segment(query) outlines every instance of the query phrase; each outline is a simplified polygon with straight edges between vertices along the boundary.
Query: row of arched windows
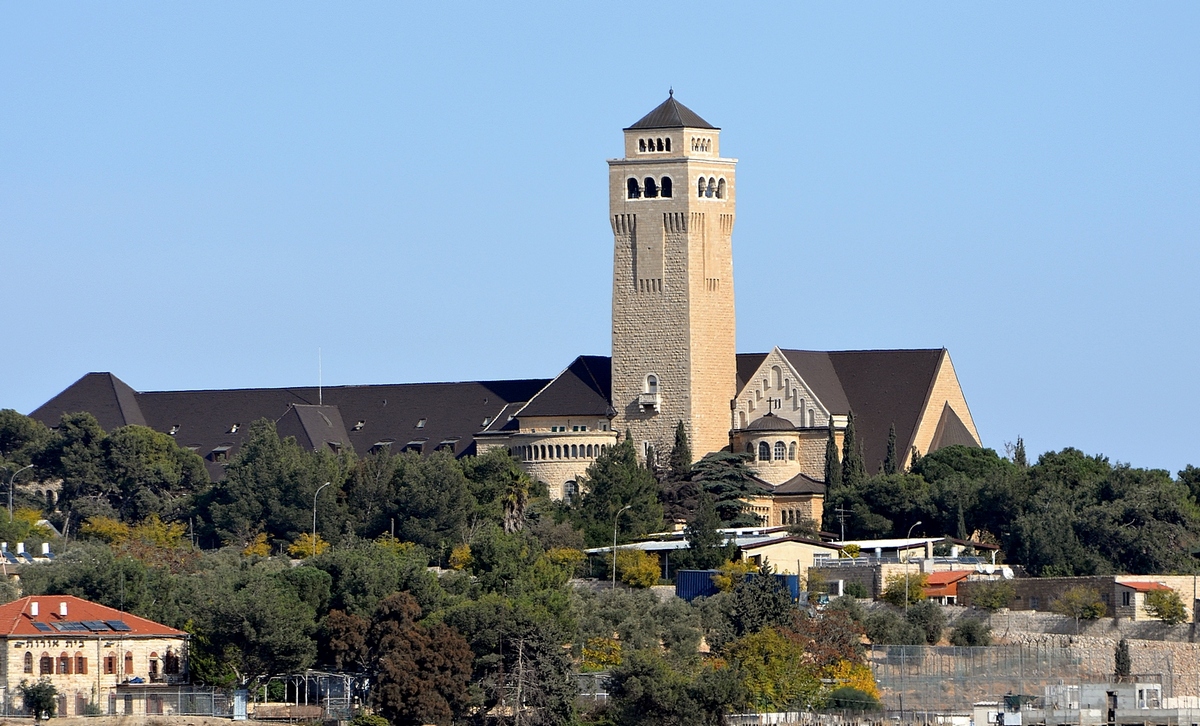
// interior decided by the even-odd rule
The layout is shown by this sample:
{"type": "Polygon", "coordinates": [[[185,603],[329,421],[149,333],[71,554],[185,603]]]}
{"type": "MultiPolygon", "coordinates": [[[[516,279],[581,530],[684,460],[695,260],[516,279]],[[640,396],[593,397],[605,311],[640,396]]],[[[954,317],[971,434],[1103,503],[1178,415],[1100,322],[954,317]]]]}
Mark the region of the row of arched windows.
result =
{"type": "Polygon", "coordinates": [[[628,178],[627,183],[627,198],[631,199],[646,198],[671,198],[673,194],[673,185],[670,177],[664,175],[658,182],[652,177],[646,177],[641,185],[636,178],[628,178]]]}
{"type": "Polygon", "coordinates": [[[700,177],[697,184],[698,198],[713,198],[724,199],[726,195],[726,181],[722,178],[718,180],[713,177],[704,178],[700,177]]]}
{"type": "MultiPolygon", "coordinates": [[[[781,461],[785,460],[794,461],[796,458],[797,446],[794,441],[789,445],[781,441],[775,442],[773,447],[767,442],[763,441],[758,444],[757,451],[757,457],[759,461],[771,461],[772,457],[776,461],[781,461]]],[[[745,452],[753,454],[755,449],[753,444],[747,443],[745,452]]]]}
{"type": "Polygon", "coordinates": [[[671,139],[668,137],[666,138],[647,139],[645,138],[639,139],[639,151],[642,152],[667,152],[671,151],[671,139]]]}
{"type": "Polygon", "coordinates": [[[527,461],[561,459],[596,458],[607,451],[607,445],[601,444],[574,444],[564,445],[533,445],[510,448],[510,453],[527,461]]]}
{"type": "Polygon", "coordinates": [[[699,137],[692,137],[691,142],[691,151],[696,152],[711,152],[711,139],[699,137]]]}

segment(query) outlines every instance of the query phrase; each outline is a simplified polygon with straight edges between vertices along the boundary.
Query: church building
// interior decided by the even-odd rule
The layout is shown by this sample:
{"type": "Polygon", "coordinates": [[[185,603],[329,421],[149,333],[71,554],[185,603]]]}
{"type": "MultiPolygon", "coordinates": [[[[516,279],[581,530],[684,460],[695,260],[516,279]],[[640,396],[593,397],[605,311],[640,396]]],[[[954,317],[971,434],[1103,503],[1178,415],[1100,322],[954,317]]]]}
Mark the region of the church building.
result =
{"type": "Polygon", "coordinates": [[[146,425],[167,433],[203,456],[214,479],[222,478],[224,464],[238,450],[249,422],[266,416],[307,448],[433,452],[441,449],[462,457],[500,446],[509,450],[531,476],[546,483],[554,498],[574,497],[589,465],[629,431],[641,453],[670,451],[679,421],[687,430],[695,457],[723,449],[749,453],[764,493],[751,507],[772,526],[820,518],[826,442],[832,431],[839,444],[851,412],[869,473],[880,468],[893,427],[903,465],[914,452],[927,453],[952,444],[980,446],[980,439],[947,350],[808,351],[777,347],[765,353],[736,353],[732,235],[736,216],[736,159],[721,156],[720,130],[672,97],[623,131],[623,157],[609,160],[609,205],[613,238],[612,357],[581,355],[555,378],[477,382],[138,393],[110,373],[90,373],[30,414],[53,427],[64,412],[92,411],[106,430],[128,424],[146,425]]]}

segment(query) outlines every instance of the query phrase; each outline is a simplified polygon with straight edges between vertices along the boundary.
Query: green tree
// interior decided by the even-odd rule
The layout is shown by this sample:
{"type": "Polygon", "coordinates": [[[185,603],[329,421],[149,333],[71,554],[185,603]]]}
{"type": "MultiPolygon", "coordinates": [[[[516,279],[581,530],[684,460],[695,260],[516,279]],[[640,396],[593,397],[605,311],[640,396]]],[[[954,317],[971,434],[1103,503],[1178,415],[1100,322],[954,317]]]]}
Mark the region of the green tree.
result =
{"type": "Polygon", "coordinates": [[[970,590],[970,602],[972,606],[986,611],[990,615],[1000,610],[1010,606],[1016,594],[1014,585],[1010,581],[1002,580],[983,581],[976,583],[972,583],[970,590]]]}
{"type": "Polygon", "coordinates": [[[841,686],[830,692],[827,702],[826,708],[833,710],[839,710],[855,712],[865,712],[882,710],[882,705],[877,697],[860,689],[849,686],[841,686]]]}
{"type": "Polygon", "coordinates": [[[580,487],[586,492],[572,509],[573,518],[584,533],[587,544],[594,547],[612,543],[614,522],[621,541],[660,530],[662,523],[662,507],[658,500],[658,485],[652,473],[638,462],[633,444],[628,436],[604,453],[589,467],[580,487]],[[630,509],[617,517],[618,512],[627,505],[631,505],[630,509]]]}
{"type": "Polygon", "coordinates": [[[689,544],[687,555],[689,566],[698,569],[715,569],[734,557],[736,553],[736,544],[727,541],[724,535],[717,530],[722,526],[712,496],[702,493],[698,510],[685,529],[685,535],[689,544]]]}
{"type": "Polygon", "coordinates": [[[531,483],[529,476],[523,472],[509,473],[502,498],[504,530],[509,533],[520,531],[525,525],[525,513],[529,498],[531,483]]]}
{"type": "Polygon", "coordinates": [[[824,472],[824,477],[828,492],[836,490],[842,484],[842,469],[836,441],[834,424],[831,417],[829,424],[826,445],[824,472]]]}
{"type": "Polygon", "coordinates": [[[690,693],[688,676],[670,665],[656,649],[636,650],[611,672],[609,689],[616,724],[643,724],[647,726],[684,726],[691,723],[691,714],[696,708],[690,693]]]}
{"type": "Polygon", "coordinates": [[[821,686],[818,675],[807,661],[803,645],[776,628],[768,627],[747,634],[731,645],[729,653],[741,673],[752,704],[760,712],[777,712],[808,709],[816,702],[821,686]]]}
{"type": "Polygon", "coordinates": [[[36,419],[23,415],[12,409],[0,409],[0,466],[6,466],[10,475],[23,466],[34,463],[41,453],[50,443],[55,436],[50,429],[36,419]]]}
{"type": "Polygon", "coordinates": [[[774,572],[774,567],[764,562],[757,572],[743,578],[723,597],[722,610],[727,623],[726,636],[716,638],[718,646],[723,641],[735,640],[768,627],[787,627],[791,622],[796,609],[790,595],[774,572]]]}
{"type": "Polygon", "coordinates": [[[1159,619],[1170,625],[1175,625],[1186,622],[1188,615],[1185,607],[1180,597],[1174,590],[1168,589],[1164,590],[1151,590],[1144,595],[1144,609],[1153,617],[1159,619]]]}
{"type": "Polygon", "coordinates": [[[676,428],[673,447],[670,453],[668,478],[672,481],[681,481],[686,479],[691,475],[692,461],[692,455],[686,430],[682,421],[678,421],[676,428]]]}
{"type": "Polygon", "coordinates": [[[75,496],[100,495],[107,494],[108,502],[122,520],[128,522],[140,521],[152,515],[173,519],[183,515],[182,509],[185,499],[209,486],[209,477],[202,460],[195,452],[179,446],[173,437],[143,426],[125,426],[111,431],[103,441],[104,467],[103,486],[91,491],[75,491],[75,496]]]}
{"type": "Polygon", "coordinates": [[[957,622],[951,631],[949,639],[952,646],[986,646],[991,644],[991,627],[981,620],[974,618],[963,618],[957,622]]]}
{"type": "Polygon", "coordinates": [[[894,421],[890,426],[889,431],[885,458],[882,464],[882,472],[888,475],[897,474],[900,468],[896,445],[896,433],[894,421]]]}
{"type": "Polygon", "coordinates": [[[1096,589],[1081,585],[1066,589],[1059,598],[1051,602],[1051,610],[1055,613],[1075,619],[1077,634],[1081,620],[1092,620],[1105,616],[1106,608],[1096,589]]]}
{"type": "Polygon", "coordinates": [[[1131,676],[1132,662],[1129,646],[1127,640],[1123,638],[1118,641],[1115,648],[1114,657],[1115,668],[1114,669],[1114,675],[1118,680],[1127,679],[1131,676]]]}
{"type": "Polygon", "coordinates": [[[906,601],[910,606],[925,600],[926,596],[924,591],[928,583],[928,575],[919,572],[907,573],[892,574],[887,577],[881,599],[897,607],[903,607],[906,601]]]}
{"type": "Polygon", "coordinates": [[[112,508],[107,507],[107,493],[103,447],[105,433],[94,416],[89,413],[63,414],[52,437],[35,462],[40,475],[63,480],[60,497],[71,503],[74,511],[81,516],[89,516],[95,513],[110,513],[112,508]]]}
{"type": "Polygon", "coordinates": [[[16,689],[21,695],[24,708],[32,714],[36,721],[53,718],[56,713],[58,691],[48,677],[42,677],[37,682],[30,684],[27,680],[22,680],[16,689]]]}
{"type": "Polygon", "coordinates": [[[927,644],[935,645],[939,642],[946,625],[946,615],[938,604],[928,600],[922,600],[911,605],[905,614],[905,619],[922,630],[927,644]]]}
{"type": "Polygon", "coordinates": [[[853,411],[849,411],[847,419],[847,425],[843,437],[842,466],[842,485],[854,487],[860,484],[866,477],[865,465],[862,453],[862,446],[858,440],[855,428],[853,411]]]}
{"type": "Polygon", "coordinates": [[[749,454],[722,452],[709,453],[693,465],[692,478],[701,492],[710,496],[724,527],[752,526],[758,523],[758,518],[747,510],[747,499],[760,493],[761,489],[748,466],[749,454]]]}
{"type": "Polygon", "coordinates": [[[923,645],[927,644],[926,634],[921,628],[906,620],[893,610],[881,609],[872,612],[863,619],[863,626],[867,637],[875,645],[923,645]]]}

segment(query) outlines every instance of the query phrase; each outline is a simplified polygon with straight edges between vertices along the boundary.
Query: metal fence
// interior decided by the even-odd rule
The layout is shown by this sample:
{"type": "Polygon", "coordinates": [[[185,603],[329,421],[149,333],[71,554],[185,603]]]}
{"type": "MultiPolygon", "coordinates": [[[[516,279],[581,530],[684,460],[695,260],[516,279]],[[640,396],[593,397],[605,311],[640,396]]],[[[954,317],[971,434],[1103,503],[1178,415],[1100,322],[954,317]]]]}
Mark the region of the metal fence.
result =
{"type": "MultiPolygon", "coordinates": [[[[220,689],[185,686],[173,687],[150,687],[146,688],[122,687],[103,692],[98,700],[94,701],[87,696],[60,694],[56,702],[56,715],[61,716],[148,716],[163,715],[232,717],[231,694],[220,689]]],[[[32,718],[31,713],[25,708],[19,693],[12,692],[4,700],[4,717],[32,718]]]]}
{"type": "MultiPolygon", "coordinates": [[[[917,711],[943,712],[968,709],[977,701],[996,700],[1007,694],[1027,694],[1042,696],[1047,686],[1108,679],[1112,675],[1092,658],[1086,658],[1074,648],[1043,645],[1015,645],[978,647],[899,646],[872,646],[867,654],[886,709],[912,714],[917,711]]],[[[1137,676],[1143,680],[1163,683],[1163,696],[1173,696],[1173,671],[1169,660],[1164,660],[1158,672],[1137,676]]]]}

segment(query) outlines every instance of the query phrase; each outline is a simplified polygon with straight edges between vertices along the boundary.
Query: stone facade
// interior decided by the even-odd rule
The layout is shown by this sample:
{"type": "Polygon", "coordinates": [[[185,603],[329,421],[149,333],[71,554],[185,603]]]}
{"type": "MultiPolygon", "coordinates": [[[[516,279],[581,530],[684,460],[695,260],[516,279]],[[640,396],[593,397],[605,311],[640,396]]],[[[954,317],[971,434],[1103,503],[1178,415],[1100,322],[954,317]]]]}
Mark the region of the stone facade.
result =
{"type": "MultiPolygon", "coordinates": [[[[159,712],[153,692],[154,687],[186,682],[188,647],[187,634],[111,608],[68,596],[29,596],[0,607],[0,621],[7,631],[0,638],[5,654],[0,660],[0,678],[10,699],[22,680],[34,681],[48,677],[59,692],[58,714],[63,716],[84,715],[88,711],[111,714],[159,712]],[[120,632],[107,626],[116,620],[129,629],[120,632]],[[49,632],[34,631],[33,623],[43,624],[49,632]],[[61,631],[57,628],[69,626],[82,629],[61,631]],[[146,691],[135,698],[132,691],[146,691]]],[[[9,703],[10,709],[20,708],[19,695],[9,703]]]]}
{"type": "Polygon", "coordinates": [[[797,429],[789,431],[735,430],[731,433],[731,445],[734,451],[745,452],[754,456],[749,466],[758,477],[773,485],[779,485],[801,474],[820,481],[824,479],[825,450],[829,432],[826,428],[812,429],[797,429]]]}
{"type": "MultiPolygon", "coordinates": [[[[1068,590],[1077,587],[1086,587],[1096,591],[1105,605],[1107,614],[1118,619],[1128,619],[1136,621],[1153,620],[1152,616],[1145,610],[1145,592],[1129,585],[1134,583],[1159,584],[1168,587],[1178,595],[1184,606],[1188,620],[1192,620],[1196,589],[1196,580],[1193,576],[1173,575],[1142,575],[1137,576],[1046,577],[1040,578],[1019,578],[1012,580],[1016,595],[1009,608],[1015,611],[1050,611],[1055,600],[1068,590]]],[[[965,606],[971,605],[971,590],[975,583],[968,582],[959,585],[959,603],[965,606]]]]}
{"type": "Polygon", "coordinates": [[[625,158],[610,160],[610,206],[614,245],[612,353],[612,405],[616,413],[612,426],[619,431],[630,430],[642,453],[648,444],[662,452],[670,449],[676,424],[683,421],[696,456],[728,447],[728,407],[736,392],[735,331],[731,234],[735,218],[736,189],[735,160],[719,157],[719,130],[706,128],[632,129],[625,130],[625,158]],[[647,139],[670,139],[672,151],[643,151],[647,139]],[[664,179],[670,180],[671,197],[663,197],[664,179]]]}
{"type": "MultiPolygon", "coordinates": [[[[944,352],[934,383],[922,412],[922,417],[907,451],[911,452],[913,448],[922,454],[928,453],[944,406],[949,405],[976,440],[981,441],[948,352],[944,352]]],[[[906,467],[910,456],[903,456],[904,449],[900,449],[906,467]]],[[[898,442],[901,446],[905,442],[898,442]]]]}

